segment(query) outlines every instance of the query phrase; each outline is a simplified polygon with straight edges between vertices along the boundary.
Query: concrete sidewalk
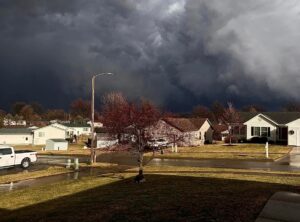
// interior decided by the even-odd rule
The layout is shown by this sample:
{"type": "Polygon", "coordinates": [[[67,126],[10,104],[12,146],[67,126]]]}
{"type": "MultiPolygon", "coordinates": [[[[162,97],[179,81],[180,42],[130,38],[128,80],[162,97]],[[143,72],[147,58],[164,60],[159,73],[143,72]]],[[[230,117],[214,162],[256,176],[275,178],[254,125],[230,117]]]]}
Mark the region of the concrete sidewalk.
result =
{"type": "Polygon", "coordinates": [[[263,209],[256,221],[257,222],[283,222],[281,221],[288,222],[299,222],[300,220],[300,194],[293,193],[289,192],[277,192],[271,197],[263,209]]]}

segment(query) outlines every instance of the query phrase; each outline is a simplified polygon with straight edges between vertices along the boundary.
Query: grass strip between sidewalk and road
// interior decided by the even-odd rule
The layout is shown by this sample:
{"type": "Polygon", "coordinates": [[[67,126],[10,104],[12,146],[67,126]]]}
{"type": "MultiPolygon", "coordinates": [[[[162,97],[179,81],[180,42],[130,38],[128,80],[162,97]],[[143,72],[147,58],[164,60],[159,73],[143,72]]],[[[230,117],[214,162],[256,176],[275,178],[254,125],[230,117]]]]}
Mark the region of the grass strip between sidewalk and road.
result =
{"type": "MultiPolygon", "coordinates": [[[[269,157],[267,160],[265,153],[265,144],[237,144],[232,146],[228,146],[223,144],[213,144],[211,145],[207,145],[196,147],[179,147],[177,153],[172,152],[171,147],[165,150],[164,154],[160,154],[160,152],[155,152],[155,158],[168,159],[228,159],[243,160],[266,161],[273,161],[281,158],[286,155],[290,152],[292,148],[286,146],[274,145],[269,145],[269,157]]],[[[151,155],[150,153],[145,155],[151,155]]]]}
{"type": "Polygon", "coordinates": [[[21,181],[22,180],[35,179],[37,178],[50,176],[57,175],[65,173],[71,172],[72,170],[64,168],[65,167],[52,166],[54,167],[49,167],[46,169],[41,169],[33,171],[23,171],[12,174],[2,175],[0,175],[0,184],[8,183],[13,182],[21,181]]]}

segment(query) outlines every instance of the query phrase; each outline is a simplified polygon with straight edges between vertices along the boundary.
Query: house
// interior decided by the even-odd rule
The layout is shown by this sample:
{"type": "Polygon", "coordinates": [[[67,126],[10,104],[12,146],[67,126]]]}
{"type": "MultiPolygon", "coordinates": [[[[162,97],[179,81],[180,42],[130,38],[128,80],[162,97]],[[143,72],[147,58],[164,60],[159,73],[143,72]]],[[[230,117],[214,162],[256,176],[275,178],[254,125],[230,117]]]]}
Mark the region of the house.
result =
{"type": "Polygon", "coordinates": [[[0,131],[0,144],[20,145],[27,145],[32,144],[33,140],[33,134],[31,129],[25,128],[1,128],[0,131]]]}
{"type": "Polygon", "coordinates": [[[48,139],[46,142],[45,150],[67,150],[68,148],[68,141],[67,141],[64,139],[48,139]]]}
{"type": "Polygon", "coordinates": [[[232,130],[234,135],[241,139],[250,140],[254,138],[266,138],[270,141],[296,146],[300,146],[300,112],[264,112],[260,113],[240,113],[241,118],[243,124],[239,126],[234,126],[232,130]]]}
{"type": "Polygon", "coordinates": [[[27,124],[25,120],[19,119],[21,120],[15,120],[8,118],[4,118],[3,121],[3,125],[6,126],[26,126],[26,124],[27,124]]]}
{"type": "Polygon", "coordinates": [[[33,130],[33,145],[45,145],[47,140],[50,139],[64,139],[68,138],[67,132],[66,129],[57,125],[51,124],[53,125],[50,125],[33,130]]]}
{"type": "Polygon", "coordinates": [[[113,145],[118,144],[119,140],[118,141],[117,135],[112,135],[108,129],[109,128],[103,127],[99,127],[101,128],[95,128],[96,136],[96,141],[97,139],[96,146],[98,148],[105,148],[113,145]]]}
{"type": "Polygon", "coordinates": [[[73,135],[79,136],[82,135],[90,135],[91,133],[91,126],[87,123],[65,123],[61,124],[63,125],[69,129],[71,129],[73,133],[73,135]]]}
{"type": "Polygon", "coordinates": [[[214,132],[213,133],[213,139],[219,141],[225,141],[225,138],[228,137],[229,133],[228,128],[228,126],[224,124],[220,124],[220,123],[218,124],[214,124],[213,127],[214,132]]]}
{"type": "MultiPolygon", "coordinates": [[[[99,128],[103,127],[103,123],[99,122],[94,122],[94,126],[95,128],[99,128]]],[[[89,121],[86,123],[90,125],[88,126],[91,126],[92,122],[90,121],[89,121]]]]}
{"type": "Polygon", "coordinates": [[[159,120],[154,126],[148,127],[147,132],[151,138],[162,138],[166,139],[170,142],[175,141],[179,146],[195,146],[202,145],[205,143],[212,143],[213,137],[213,129],[211,124],[209,120],[205,118],[164,118],[159,120]]]}

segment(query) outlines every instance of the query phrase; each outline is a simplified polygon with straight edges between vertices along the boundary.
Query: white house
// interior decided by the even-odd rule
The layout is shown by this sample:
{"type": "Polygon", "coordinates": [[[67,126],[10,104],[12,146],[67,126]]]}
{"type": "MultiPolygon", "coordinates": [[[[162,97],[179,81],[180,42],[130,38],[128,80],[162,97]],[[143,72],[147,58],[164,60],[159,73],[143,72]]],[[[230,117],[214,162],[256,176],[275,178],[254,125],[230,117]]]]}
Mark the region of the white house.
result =
{"type": "Polygon", "coordinates": [[[205,118],[163,118],[157,122],[154,126],[150,127],[147,131],[150,136],[154,138],[166,138],[169,142],[176,141],[177,144],[181,146],[195,146],[202,145],[205,143],[212,143],[213,137],[213,129],[211,124],[209,120],[205,118]]]}
{"type": "Polygon", "coordinates": [[[87,136],[91,134],[92,130],[90,125],[86,123],[64,123],[60,124],[58,123],[54,123],[57,125],[61,127],[62,126],[69,132],[70,136],[72,136],[77,135],[75,136],[87,135],[87,136]]]}
{"type": "Polygon", "coordinates": [[[47,126],[33,130],[33,145],[45,145],[47,140],[50,139],[64,139],[68,138],[67,132],[65,128],[60,127],[56,125],[49,125],[47,126]]]}
{"type": "Polygon", "coordinates": [[[20,118],[20,120],[16,120],[5,118],[4,117],[3,124],[5,126],[26,126],[26,122],[25,120],[21,120],[20,118]]]}
{"type": "MultiPolygon", "coordinates": [[[[103,123],[99,122],[94,122],[94,126],[95,128],[99,128],[103,127],[103,123]]],[[[88,126],[91,126],[91,121],[89,121],[86,123],[90,125],[88,126]]]]}
{"type": "Polygon", "coordinates": [[[234,135],[238,136],[241,139],[250,140],[255,137],[261,138],[264,137],[271,141],[275,142],[284,143],[288,145],[300,146],[300,112],[265,112],[261,113],[251,113],[253,114],[245,113],[240,113],[243,120],[243,125],[244,131],[239,128],[239,132],[235,131],[234,135]]]}
{"type": "Polygon", "coordinates": [[[1,128],[0,131],[0,144],[20,145],[28,145],[32,144],[33,140],[33,134],[31,129],[25,128],[1,128]]]}

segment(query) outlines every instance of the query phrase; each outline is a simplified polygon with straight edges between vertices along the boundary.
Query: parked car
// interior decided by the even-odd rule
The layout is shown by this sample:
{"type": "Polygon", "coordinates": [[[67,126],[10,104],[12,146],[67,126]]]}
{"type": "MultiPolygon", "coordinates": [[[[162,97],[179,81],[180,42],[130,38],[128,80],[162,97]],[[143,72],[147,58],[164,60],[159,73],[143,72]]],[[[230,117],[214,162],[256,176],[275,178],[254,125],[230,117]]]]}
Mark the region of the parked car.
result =
{"type": "Polygon", "coordinates": [[[169,142],[165,139],[161,138],[159,139],[152,139],[148,141],[148,146],[153,148],[166,147],[167,147],[169,142]]]}
{"type": "Polygon", "coordinates": [[[29,167],[31,164],[32,163],[37,161],[37,157],[36,154],[38,154],[34,151],[26,150],[14,150],[14,148],[9,146],[4,145],[0,145],[0,168],[7,168],[16,166],[20,166],[25,169],[29,167]]]}

